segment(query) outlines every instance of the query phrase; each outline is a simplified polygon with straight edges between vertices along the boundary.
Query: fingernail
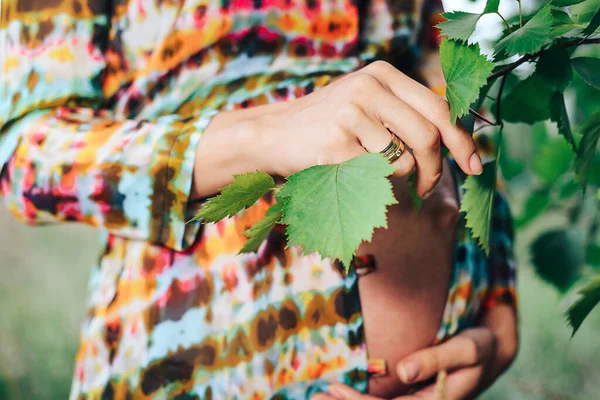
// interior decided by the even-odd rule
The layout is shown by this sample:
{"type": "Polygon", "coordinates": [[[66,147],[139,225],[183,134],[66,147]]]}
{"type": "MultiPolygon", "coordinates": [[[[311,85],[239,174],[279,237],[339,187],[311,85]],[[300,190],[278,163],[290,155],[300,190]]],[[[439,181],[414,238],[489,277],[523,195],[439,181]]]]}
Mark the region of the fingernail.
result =
{"type": "Polygon", "coordinates": [[[471,157],[469,162],[471,170],[475,175],[480,175],[483,171],[482,162],[480,157],[478,153],[474,152],[471,157]]]}
{"type": "Polygon", "coordinates": [[[411,361],[405,364],[400,367],[399,372],[401,380],[405,383],[410,383],[418,376],[420,367],[419,363],[416,361],[411,361]]]}
{"type": "Polygon", "coordinates": [[[427,192],[423,194],[422,198],[425,199],[429,198],[433,193],[435,189],[436,188],[433,188],[431,189],[427,192]]]}

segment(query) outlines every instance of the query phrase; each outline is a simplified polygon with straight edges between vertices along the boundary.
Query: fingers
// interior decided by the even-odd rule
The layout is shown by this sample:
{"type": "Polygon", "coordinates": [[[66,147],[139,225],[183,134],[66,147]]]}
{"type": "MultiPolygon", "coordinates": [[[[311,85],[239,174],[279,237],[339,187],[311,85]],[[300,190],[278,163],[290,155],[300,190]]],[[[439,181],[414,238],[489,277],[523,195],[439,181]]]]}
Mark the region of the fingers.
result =
{"type": "MultiPolygon", "coordinates": [[[[474,398],[474,395],[478,393],[479,389],[479,383],[482,377],[482,368],[478,366],[458,370],[449,374],[442,389],[445,399],[450,400],[464,400],[474,398]]],[[[410,395],[402,396],[394,400],[438,400],[439,391],[436,382],[410,395]]]]}
{"type": "Polygon", "coordinates": [[[453,370],[459,368],[471,367],[479,364],[493,355],[495,347],[495,338],[493,334],[489,329],[483,328],[476,328],[467,330],[460,334],[439,345],[424,349],[410,355],[401,361],[397,367],[397,374],[404,383],[412,383],[425,380],[435,376],[440,370],[453,370]]]}
{"type": "Polygon", "coordinates": [[[441,177],[442,169],[440,134],[436,127],[408,105],[389,91],[382,88],[373,87],[373,96],[368,99],[358,99],[360,105],[371,119],[378,120],[401,139],[404,143],[411,148],[418,174],[416,186],[417,193],[424,198],[428,197],[441,177]]]}
{"type": "Polygon", "coordinates": [[[479,175],[482,171],[482,164],[474,142],[470,135],[458,124],[454,126],[450,121],[450,109],[447,101],[426,87],[405,75],[388,63],[382,62],[374,62],[362,70],[367,73],[373,74],[381,83],[389,88],[396,96],[404,101],[434,125],[440,132],[442,141],[446,145],[458,164],[465,173],[479,175]]]}
{"type": "MultiPolygon", "coordinates": [[[[342,111],[338,116],[340,120],[339,124],[346,130],[355,135],[363,148],[372,153],[378,153],[388,146],[391,140],[393,134],[384,127],[382,123],[371,118],[358,106],[349,105],[347,109],[342,111]]],[[[393,176],[406,176],[412,171],[415,166],[415,160],[412,154],[405,149],[397,160],[392,163],[396,170],[393,176]]]]}

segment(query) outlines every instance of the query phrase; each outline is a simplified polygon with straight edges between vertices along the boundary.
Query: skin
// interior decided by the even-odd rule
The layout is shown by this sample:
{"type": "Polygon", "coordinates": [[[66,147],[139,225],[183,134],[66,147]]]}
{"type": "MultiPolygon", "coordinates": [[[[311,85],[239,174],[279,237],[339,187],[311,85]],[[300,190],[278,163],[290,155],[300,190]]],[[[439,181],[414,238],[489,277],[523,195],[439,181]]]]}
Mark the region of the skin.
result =
{"type": "MultiPolygon", "coordinates": [[[[442,98],[385,62],[376,62],[358,71],[347,75],[304,97],[286,102],[218,114],[206,128],[196,152],[195,177],[192,198],[203,198],[214,194],[222,187],[232,182],[232,175],[259,169],[272,175],[284,177],[313,165],[339,163],[368,152],[379,152],[389,144],[391,134],[397,135],[407,146],[407,151],[393,164],[396,168],[392,182],[399,204],[390,208],[388,214],[388,229],[376,231],[372,241],[359,249],[359,254],[374,254],[378,270],[360,279],[359,284],[368,353],[371,358],[384,358],[388,366],[400,365],[413,355],[429,360],[427,354],[419,355],[433,344],[446,302],[452,264],[455,230],[459,217],[454,181],[441,157],[441,143],[446,145],[463,171],[468,174],[481,174],[481,161],[471,136],[460,127],[451,124],[448,103],[442,98]],[[415,213],[412,202],[407,196],[408,185],[406,177],[413,169],[417,170],[417,194],[426,199],[419,214],[415,213]]],[[[369,393],[377,398],[391,398],[406,393],[413,381],[401,380],[399,372],[392,367],[388,377],[369,380],[369,393]]],[[[343,387],[346,395],[357,396],[343,387]]],[[[488,349],[488,345],[482,342],[482,348],[488,349]]],[[[433,376],[433,371],[421,372],[433,376]]],[[[464,381],[459,374],[457,381],[464,381]]]]}

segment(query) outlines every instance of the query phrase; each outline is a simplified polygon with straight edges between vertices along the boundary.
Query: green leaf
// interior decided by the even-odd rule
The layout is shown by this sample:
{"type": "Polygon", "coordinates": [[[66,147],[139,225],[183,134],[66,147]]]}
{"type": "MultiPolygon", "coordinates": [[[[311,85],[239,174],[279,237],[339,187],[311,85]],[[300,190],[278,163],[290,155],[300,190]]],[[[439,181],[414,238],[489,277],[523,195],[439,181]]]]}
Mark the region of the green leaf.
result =
{"type": "Polygon", "coordinates": [[[552,5],[553,5],[557,7],[565,7],[580,3],[586,0],[552,0],[552,5]]]}
{"type": "Polygon", "coordinates": [[[550,103],[550,117],[552,121],[556,123],[559,132],[569,144],[575,153],[577,150],[575,139],[572,132],[563,94],[556,91],[552,96],[550,103]]]}
{"type": "Polygon", "coordinates": [[[549,188],[545,187],[534,191],[530,194],[525,203],[524,209],[520,217],[515,220],[515,228],[521,229],[540,215],[547,209],[551,201],[549,188]]]}
{"type": "Polygon", "coordinates": [[[583,288],[578,291],[579,297],[568,309],[565,315],[569,324],[573,328],[572,337],[577,331],[582,323],[589,314],[600,301],[600,276],[596,276],[591,279],[583,288]]]}
{"type": "Polygon", "coordinates": [[[580,191],[580,186],[576,181],[572,180],[569,180],[563,184],[560,189],[559,193],[559,197],[562,201],[563,200],[570,198],[580,191]]]}
{"type": "Polygon", "coordinates": [[[267,211],[265,217],[257,222],[250,228],[243,232],[249,239],[244,245],[240,251],[240,253],[245,253],[256,252],[262,243],[268,236],[275,226],[281,219],[283,214],[283,209],[285,202],[280,199],[278,199],[276,203],[271,206],[267,211]]]}
{"type": "Polygon", "coordinates": [[[568,144],[560,138],[556,137],[552,137],[541,143],[536,150],[533,162],[533,169],[537,177],[549,185],[553,185],[565,173],[570,170],[574,157],[574,153],[568,144]]]}
{"type": "Polygon", "coordinates": [[[550,5],[546,5],[530,20],[521,28],[513,32],[499,42],[495,47],[495,55],[504,50],[508,55],[523,54],[532,54],[540,50],[549,36],[551,31],[553,20],[550,5]]]}
{"type": "Polygon", "coordinates": [[[578,181],[584,190],[587,184],[590,164],[595,154],[598,141],[600,137],[600,112],[595,112],[581,128],[582,138],[579,146],[579,150],[575,160],[575,171],[578,181]]]}
{"type": "Polygon", "coordinates": [[[575,29],[579,29],[581,26],[575,23],[567,13],[561,10],[553,9],[552,12],[553,17],[553,21],[551,33],[551,37],[554,38],[559,37],[575,29]]]}
{"type": "Polygon", "coordinates": [[[468,113],[469,106],[478,99],[480,88],[486,85],[488,77],[493,69],[494,65],[485,56],[480,54],[480,49],[478,45],[469,46],[460,44],[454,41],[444,39],[441,44],[440,50],[441,64],[444,76],[447,84],[446,93],[446,97],[450,105],[451,111],[451,123],[455,123],[457,117],[460,117],[468,113]]]}
{"type": "Polygon", "coordinates": [[[238,175],[234,175],[234,182],[221,190],[221,194],[208,199],[192,221],[201,219],[207,222],[217,222],[227,217],[231,217],[240,211],[254,204],[260,198],[276,187],[272,176],[260,171],[256,171],[238,175]]]}
{"type": "Polygon", "coordinates": [[[551,230],[543,233],[532,243],[531,248],[532,263],[538,275],[543,279],[554,286],[562,292],[567,291],[580,275],[584,260],[582,235],[578,232],[573,230],[551,230]]]}
{"type": "Polygon", "coordinates": [[[488,256],[490,249],[490,237],[492,217],[493,202],[495,193],[496,177],[496,162],[490,162],[485,164],[481,175],[477,176],[475,175],[467,177],[462,187],[466,192],[463,198],[460,210],[466,214],[466,226],[471,229],[472,237],[476,239],[483,250],[488,256]]]}
{"type": "Polygon", "coordinates": [[[475,31],[476,25],[481,15],[457,11],[453,12],[443,13],[442,16],[448,20],[440,23],[435,27],[440,28],[442,36],[446,36],[450,39],[466,42],[473,33],[475,31]]]}
{"type": "Polygon", "coordinates": [[[486,3],[485,10],[484,8],[483,14],[493,13],[497,13],[499,9],[500,0],[488,0],[486,3]]]}
{"type": "Polygon", "coordinates": [[[593,34],[600,25],[600,8],[599,8],[594,15],[591,20],[588,26],[584,29],[582,33],[587,37],[593,34]]]}
{"type": "Polygon", "coordinates": [[[502,100],[502,118],[508,122],[517,122],[532,123],[545,120],[550,117],[550,99],[553,93],[551,89],[546,86],[541,78],[534,75],[521,82],[502,100]]]}
{"type": "Polygon", "coordinates": [[[565,48],[559,45],[553,45],[550,49],[543,51],[537,64],[535,73],[541,78],[546,85],[554,91],[563,92],[573,78],[573,72],[569,53],[565,48]]]}
{"type": "Polygon", "coordinates": [[[380,154],[366,154],[337,165],[323,165],[315,166],[291,175],[286,183],[277,195],[278,200],[281,196],[289,197],[283,211],[283,221],[287,226],[288,245],[302,245],[305,255],[317,251],[323,257],[337,258],[347,267],[355,251],[361,242],[371,240],[374,228],[387,226],[386,207],[397,202],[393,194],[391,183],[386,177],[394,173],[394,168],[380,154]]]}
{"type": "Polygon", "coordinates": [[[600,244],[591,242],[588,246],[586,250],[586,263],[589,265],[597,268],[600,267],[600,244]]]}
{"type": "Polygon", "coordinates": [[[594,87],[600,90],[600,58],[582,57],[571,59],[571,61],[573,66],[578,75],[589,85],[594,87]]]}

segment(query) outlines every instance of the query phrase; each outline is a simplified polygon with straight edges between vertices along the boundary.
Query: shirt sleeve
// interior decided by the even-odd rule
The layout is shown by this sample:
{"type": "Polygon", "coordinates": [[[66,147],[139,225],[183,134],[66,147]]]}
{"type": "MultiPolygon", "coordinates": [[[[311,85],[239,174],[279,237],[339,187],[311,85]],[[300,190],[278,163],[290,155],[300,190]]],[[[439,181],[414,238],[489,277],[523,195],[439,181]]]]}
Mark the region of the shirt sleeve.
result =
{"type": "Polygon", "coordinates": [[[70,2],[62,2],[55,8],[51,2],[9,1],[4,6],[0,28],[0,168],[0,190],[10,211],[19,219],[31,224],[42,224],[68,221],[76,221],[104,228],[116,235],[153,242],[177,250],[183,250],[194,241],[200,227],[197,223],[185,224],[189,217],[188,200],[191,189],[195,151],[202,132],[216,112],[212,110],[200,110],[190,117],[170,115],[147,121],[116,119],[111,110],[103,109],[102,81],[106,67],[105,48],[108,33],[107,2],[91,2],[68,9],[70,2]]]}

